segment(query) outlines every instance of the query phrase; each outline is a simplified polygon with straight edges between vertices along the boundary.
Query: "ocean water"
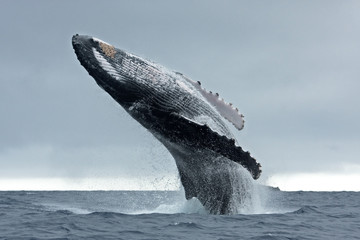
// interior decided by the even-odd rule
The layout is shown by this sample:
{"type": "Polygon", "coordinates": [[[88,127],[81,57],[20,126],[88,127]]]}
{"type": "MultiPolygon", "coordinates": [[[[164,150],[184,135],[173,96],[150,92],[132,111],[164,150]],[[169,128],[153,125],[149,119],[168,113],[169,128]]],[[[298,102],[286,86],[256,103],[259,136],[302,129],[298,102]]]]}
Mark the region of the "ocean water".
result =
{"type": "Polygon", "coordinates": [[[285,192],[259,187],[257,196],[251,206],[245,206],[242,213],[231,215],[209,215],[195,198],[186,202],[183,191],[11,191],[0,192],[0,239],[360,239],[360,192],[285,192]]]}

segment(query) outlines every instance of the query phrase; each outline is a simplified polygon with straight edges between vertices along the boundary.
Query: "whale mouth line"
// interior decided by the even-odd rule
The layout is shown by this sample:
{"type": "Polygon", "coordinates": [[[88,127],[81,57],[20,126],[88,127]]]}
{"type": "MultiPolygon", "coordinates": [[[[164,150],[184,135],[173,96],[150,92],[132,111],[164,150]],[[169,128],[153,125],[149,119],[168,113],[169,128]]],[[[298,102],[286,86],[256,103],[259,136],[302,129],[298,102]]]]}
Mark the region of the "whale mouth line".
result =
{"type": "Polygon", "coordinates": [[[245,201],[239,191],[248,191],[249,186],[252,179],[259,179],[261,172],[261,165],[249,153],[241,148],[225,121],[232,123],[237,130],[243,129],[244,125],[243,115],[231,103],[227,102],[216,93],[205,90],[199,81],[194,81],[180,73],[171,71],[160,65],[117,48],[97,38],[81,35],[73,35],[72,44],[78,59],[81,64],[94,79],[99,86],[103,89],[158,140],[163,144],[174,158],[187,199],[196,197],[209,212],[216,214],[228,214],[234,212],[234,202],[245,201]]]}

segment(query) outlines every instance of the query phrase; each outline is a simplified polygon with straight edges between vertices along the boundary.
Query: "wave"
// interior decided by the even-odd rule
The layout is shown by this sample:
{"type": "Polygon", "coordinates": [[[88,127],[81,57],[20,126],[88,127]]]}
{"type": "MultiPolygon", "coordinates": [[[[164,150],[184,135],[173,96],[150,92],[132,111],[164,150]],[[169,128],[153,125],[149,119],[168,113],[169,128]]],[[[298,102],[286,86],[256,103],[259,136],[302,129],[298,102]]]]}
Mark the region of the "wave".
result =
{"type": "MultiPolygon", "coordinates": [[[[210,213],[205,209],[197,198],[186,200],[183,190],[179,191],[119,191],[101,192],[97,191],[91,192],[39,192],[36,201],[29,200],[25,205],[32,208],[47,212],[56,212],[60,214],[70,214],[85,215],[95,213],[117,213],[131,215],[154,214],[197,214],[206,215],[210,213]]],[[[232,215],[272,214],[294,212],[294,208],[290,210],[284,208],[279,202],[285,202],[281,197],[281,192],[272,190],[262,186],[255,186],[251,193],[251,197],[248,202],[243,202],[243,205],[239,204],[237,211],[232,215]]],[[[24,205],[24,203],[20,203],[7,198],[5,202],[15,202],[19,205],[24,205]]]]}
{"type": "Polygon", "coordinates": [[[292,212],[294,214],[304,214],[317,213],[321,213],[318,209],[318,207],[314,206],[305,206],[301,207],[301,208],[297,210],[292,212]]]}

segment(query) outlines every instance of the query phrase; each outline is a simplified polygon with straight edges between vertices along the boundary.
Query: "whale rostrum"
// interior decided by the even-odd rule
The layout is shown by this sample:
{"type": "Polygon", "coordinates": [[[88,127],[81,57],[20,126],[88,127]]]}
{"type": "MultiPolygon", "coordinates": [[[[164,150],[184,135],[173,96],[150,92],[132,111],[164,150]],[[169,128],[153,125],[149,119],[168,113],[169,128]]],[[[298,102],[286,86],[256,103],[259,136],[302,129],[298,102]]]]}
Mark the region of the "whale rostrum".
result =
{"type": "Polygon", "coordinates": [[[259,178],[261,171],[259,163],[239,146],[224,119],[233,124],[236,129],[241,130],[244,126],[243,115],[230,103],[225,102],[218,94],[206,90],[199,81],[194,81],[180,73],[171,71],[162,66],[119,49],[99,39],[82,35],[73,35],[72,44],[78,59],[81,64],[94,79],[99,86],[103,89],[116,101],[136,120],[158,139],[168,150],[174,158],[179,172],[181,182],[184,188],[186,199],[196,197],[209,212],[216,214],[226,214],[231,213],[231,205],[233,201],[234,183],[239,182],[238,175],[233,172],[240,168],[245,168],[244,174],[250,174],[254,180],[259,178]]]}

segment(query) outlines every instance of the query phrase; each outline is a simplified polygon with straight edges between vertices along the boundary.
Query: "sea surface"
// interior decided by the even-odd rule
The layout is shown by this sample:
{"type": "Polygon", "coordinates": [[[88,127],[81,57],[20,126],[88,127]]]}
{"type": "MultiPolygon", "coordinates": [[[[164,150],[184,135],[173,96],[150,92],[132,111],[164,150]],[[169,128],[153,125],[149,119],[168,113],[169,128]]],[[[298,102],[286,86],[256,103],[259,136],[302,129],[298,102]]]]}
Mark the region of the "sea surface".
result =
{"type": "Polygon", "coordinates": [[[245,206],[243,212],[231,215],[209,215],[195,198],[186,202],[183,191],[4,191],[0,192],[0,239],[360,239],[360,192],[285,192],[264,188],[259,190],[252,206],[245,206]]]}

